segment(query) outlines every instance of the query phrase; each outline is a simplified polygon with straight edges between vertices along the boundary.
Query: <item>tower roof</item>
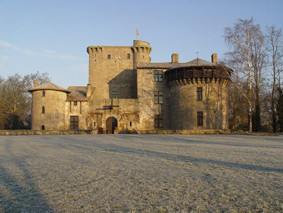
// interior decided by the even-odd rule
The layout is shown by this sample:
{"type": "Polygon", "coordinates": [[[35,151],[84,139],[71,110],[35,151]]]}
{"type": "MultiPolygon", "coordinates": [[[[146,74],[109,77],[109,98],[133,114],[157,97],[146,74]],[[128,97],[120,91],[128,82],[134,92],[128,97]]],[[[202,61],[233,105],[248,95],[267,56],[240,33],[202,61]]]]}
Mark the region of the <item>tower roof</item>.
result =
{"type": "Polygon", "coordinates": [[[217,64],[212,63],[208,61],[198,58],[195,59],[190,61],[184,64],[185,66],[188,65],[198,65],[202,66],[203,65],[216,66],[217,64]]]}
{"type": "Polygon", "coordinates": [[[70,91],[63,88],[51,82],[45,82],[45,83],[38,85],[28,90],[29,92],[33,92],[39,90],[51,90],[60,91],[68,93],[70,93],[70,91]]]}

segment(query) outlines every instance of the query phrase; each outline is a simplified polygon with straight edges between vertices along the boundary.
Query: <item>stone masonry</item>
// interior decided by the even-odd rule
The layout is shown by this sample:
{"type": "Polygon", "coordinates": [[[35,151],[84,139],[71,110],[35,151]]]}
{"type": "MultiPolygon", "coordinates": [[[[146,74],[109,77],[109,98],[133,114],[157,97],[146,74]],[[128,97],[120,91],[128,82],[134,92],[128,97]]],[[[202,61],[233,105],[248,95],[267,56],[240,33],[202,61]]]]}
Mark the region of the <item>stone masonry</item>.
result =
{"type": "Polygon", "coordinates": [[[150,54],[152,50],[148,42],[134,40],[133,46],[89,46],[87,50],[89,57],[89,80],[87,86],[81,86],[77,87],[71,86],[65,89],[50,82],[38,85],[36,81],[34,87],[29,90],[33,95],[32,116],[32,130],[91,130],[100,133],[111,133],[119,131],[172,130],[224,130],[228,128],[227,117],[227,92],[230,82],[231,69],[221,65],[217,64],[217,54],[212,54],[212,63],[198,58],[185,63],[179,63],[178,54],[173,53],[171,62],[163,63],[151,63],[150,54]]]}

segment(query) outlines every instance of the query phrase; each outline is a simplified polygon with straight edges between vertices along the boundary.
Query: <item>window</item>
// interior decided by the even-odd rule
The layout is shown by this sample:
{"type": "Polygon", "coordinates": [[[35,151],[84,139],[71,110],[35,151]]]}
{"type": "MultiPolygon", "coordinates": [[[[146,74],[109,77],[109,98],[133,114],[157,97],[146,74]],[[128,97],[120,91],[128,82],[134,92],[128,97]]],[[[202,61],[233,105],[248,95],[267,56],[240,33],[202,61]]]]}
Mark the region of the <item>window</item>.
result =
{"type": "Polygon", "coordinates": [[[154,94],[154,103],[157,104],[163,104],[163,92],[161,91],[155,91],[154,94]]]}
{"type": "Polygon", "coordinates": [[[201,111],[197,112],[197,126],[203,126],[203,113],[204,112],[201,111]]]}
{"type": "Polygon", "coordinates": [[[45,108],[46,107],[42,106],[42,113],[45,113],[45,108]]]}
{"type": "Polygon", "coordinates": [[[155,115],[154,120],[154,124],[155,128],[163,128],[163,119],[162,115],[155,115]]]}
{"type": "Polygon", "coordinates": [[[202,101],[202,87],[197,87],[197,101],[202,101]]]}
{"type": "Polygon", "coordinates": [[[127,59],[130,59],[130,53],[127,54],[127,59]]]}
{"type": "Polygon", "coordinates": [[[112,91],[112,97],[113,99],[117,99],[118,97],[118,91],[112,91]]]}
{"type": "Polygon", "coordinates": [[[107,59],[111,59],[111,54],[108,54],[107,57],[107,59]]]}
{"type": "Polygon", "coordinates": [[[77,101],[74,101],[74,106],[77,106],[77,101]]]}
{"type": "Polygon", "coordinates": [[[132,127],[132,121],[130,121],[130,127],[132,127]]]}
{"type": "Polygon", "coordinates": [[[163,80],[163,71],[161,71],[155,70],[154,73],[154,81],[157,82],[162,82],[163,80]]]}
{"type": "Polygon", "coordinates": [[[45,97],[45,90],[42,91],[42,96],[45,97]]]}
{"type": "Polygon", "coordinates": [[[70,129],[77,130],[78,128],[78,116],[70,116],[70,129]]]}
{"type": "Polygon", "coordinates": [[[41,128],[41,130],[45,130],[45,125],[42,125],[41,128]]]}

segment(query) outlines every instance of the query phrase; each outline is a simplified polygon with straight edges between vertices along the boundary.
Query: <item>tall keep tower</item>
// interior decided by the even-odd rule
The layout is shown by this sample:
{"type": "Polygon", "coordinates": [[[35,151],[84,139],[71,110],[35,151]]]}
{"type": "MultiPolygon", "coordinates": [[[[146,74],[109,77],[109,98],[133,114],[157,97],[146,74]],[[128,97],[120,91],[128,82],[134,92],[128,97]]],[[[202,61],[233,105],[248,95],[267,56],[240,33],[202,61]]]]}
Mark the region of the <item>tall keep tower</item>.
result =
{"type": "Polygon", "coordinates": [[[139,63],[150,63],[150,58],[151,48],[148,42],[136,40],[135,39],[132,46],[90,46],[86,49],[89,55],[89,80],[87,92],[89,97],[91,92],[94,99],[108,99],[113,97],[113,95],[118,96],[118,98],[125,99],[137,98],[137,79],[136,68],[139,63]]]}

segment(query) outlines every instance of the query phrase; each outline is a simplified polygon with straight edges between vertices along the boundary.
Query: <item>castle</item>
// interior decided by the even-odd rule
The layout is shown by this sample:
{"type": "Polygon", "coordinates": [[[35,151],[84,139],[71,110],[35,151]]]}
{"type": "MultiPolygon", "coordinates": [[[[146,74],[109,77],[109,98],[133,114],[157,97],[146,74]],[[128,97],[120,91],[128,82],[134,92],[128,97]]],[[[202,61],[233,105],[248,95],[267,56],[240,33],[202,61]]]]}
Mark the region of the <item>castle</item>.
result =
{"type": "Polygon", "coordinates": [[[231,69],[217,63],[217,54],[212,54],[211,62],[197,58],[186,63],[179,63],[178,54],[172,54],[172,62],[162,63],[151,63],[150,53],[152,49],[149,43],[144,41],[134,40],[133,46],[89,46],[87,50],[89,57],[89,78],[87,86],[71,86],[65,89],[50,82],[44,83],[40,85],[35,81],[34,87],[28,90],[32,93],[32,130],[66,130],[70,129],[91,130],[101,133],[114,133],[114,131],[133,130],[191,130],[228,129],[227,112],[227,92],[230,82],[231,69]]]}

